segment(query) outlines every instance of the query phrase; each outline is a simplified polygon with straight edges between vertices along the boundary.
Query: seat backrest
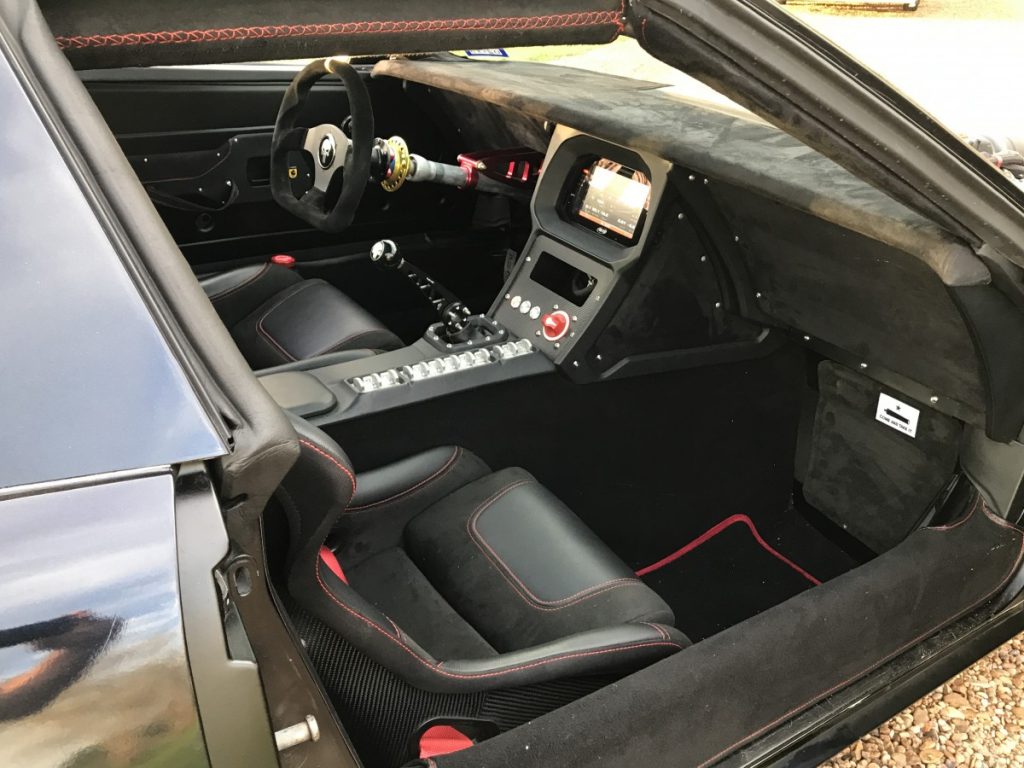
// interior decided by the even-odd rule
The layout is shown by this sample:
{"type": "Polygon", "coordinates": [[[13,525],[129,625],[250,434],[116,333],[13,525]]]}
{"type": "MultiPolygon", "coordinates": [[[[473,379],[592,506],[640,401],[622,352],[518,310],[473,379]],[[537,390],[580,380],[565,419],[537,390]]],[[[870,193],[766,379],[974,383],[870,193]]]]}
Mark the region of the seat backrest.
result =
{"type": "Polygon", "coordinates": [[[289,414],[300,441],[300,456],[276,492],[288,520],[290,543],[286,562],[288,590],[294,600],[357,648],[393,670],[411,666],[414,671],[422,673],[432,670],[437,662],[389,618],[349,586],[343,570],[324,543],[348,506],[355,492],[356,475],[347,456],[338,444],[322,431],[300,418],[289,414]]]}

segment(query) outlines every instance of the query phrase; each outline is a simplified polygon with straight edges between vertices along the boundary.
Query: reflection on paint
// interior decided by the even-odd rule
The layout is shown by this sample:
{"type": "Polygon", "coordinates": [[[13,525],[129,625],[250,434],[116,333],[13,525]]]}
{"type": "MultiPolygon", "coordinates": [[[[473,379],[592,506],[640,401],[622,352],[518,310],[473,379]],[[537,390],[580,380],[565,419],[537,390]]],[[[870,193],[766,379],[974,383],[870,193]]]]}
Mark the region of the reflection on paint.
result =
{"type": "Polygon", "coordinates": [[[177,593],[177,566],[171,477],[166,474],[0,501],[0,766],[72,768],[158,767],[205,768],[208,764],[191,689],[177,593]]]}

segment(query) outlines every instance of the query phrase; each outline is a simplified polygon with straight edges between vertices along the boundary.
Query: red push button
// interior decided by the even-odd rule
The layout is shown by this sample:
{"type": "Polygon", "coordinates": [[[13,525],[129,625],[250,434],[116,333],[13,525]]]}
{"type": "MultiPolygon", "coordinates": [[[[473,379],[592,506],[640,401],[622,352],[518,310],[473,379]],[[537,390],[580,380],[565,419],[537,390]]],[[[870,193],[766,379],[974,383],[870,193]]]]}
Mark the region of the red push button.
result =
{"type": "Polygon", "coordinates": [[[291,268],[295,265],[296,261],[293,256],[286,254],[276,254],[270,258],[271,263],[288,268],[291,268]]]}
{"type": "Polygon", "coordinates": [[[565,336],[569,328],[570,320],[569,315],[563,310],[559,310],[554,312],[543,315],[541,319],[542,334],[547,341],[557,341],[565,336]]]}

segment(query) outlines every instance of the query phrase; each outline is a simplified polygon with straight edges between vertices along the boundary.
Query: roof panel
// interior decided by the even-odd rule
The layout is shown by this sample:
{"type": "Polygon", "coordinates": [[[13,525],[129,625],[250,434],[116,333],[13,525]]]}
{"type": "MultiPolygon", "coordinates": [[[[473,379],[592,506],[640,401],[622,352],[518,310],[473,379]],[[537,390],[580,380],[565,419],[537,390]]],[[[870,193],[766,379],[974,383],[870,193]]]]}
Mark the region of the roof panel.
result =
{"type": "Polygon", "coordinates": [[[623,30],[624,0],[513,0],[501,3],[485,0],[410,0],[383,3],[378,0],[352,0],[342,3],[319,0],[227,0],[215,4],[204,0],[145,2],[132,0],[41,0],[40,5],[57,41],[76,68],[94,68],[306,58],[339,54],[382,54],[546,44],[598,43],[611,41],[623,30]]]}

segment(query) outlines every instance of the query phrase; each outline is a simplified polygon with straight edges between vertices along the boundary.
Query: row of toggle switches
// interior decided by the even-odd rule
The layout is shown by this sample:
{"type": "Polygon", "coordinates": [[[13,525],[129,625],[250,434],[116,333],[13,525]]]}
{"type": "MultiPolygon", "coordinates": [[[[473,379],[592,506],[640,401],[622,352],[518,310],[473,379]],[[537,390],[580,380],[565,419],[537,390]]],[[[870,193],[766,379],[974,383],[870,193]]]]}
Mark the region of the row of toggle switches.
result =
{"type": "Polygon", "coordinates": [[[456,372],[488,365],[528,354],[535,350],[529,340],[522,339],[517,341],[511,341],[485,348],[435,358],[404,366],[362,376],[350,378],[346,381],[356,392],[363,393],[388,389],[413,382],[426,380],[456,372]]]}

